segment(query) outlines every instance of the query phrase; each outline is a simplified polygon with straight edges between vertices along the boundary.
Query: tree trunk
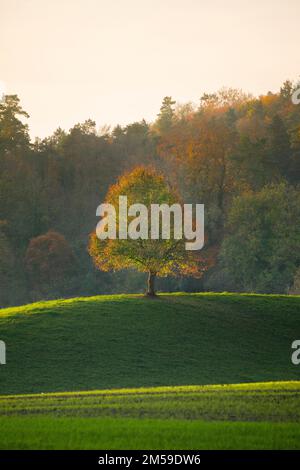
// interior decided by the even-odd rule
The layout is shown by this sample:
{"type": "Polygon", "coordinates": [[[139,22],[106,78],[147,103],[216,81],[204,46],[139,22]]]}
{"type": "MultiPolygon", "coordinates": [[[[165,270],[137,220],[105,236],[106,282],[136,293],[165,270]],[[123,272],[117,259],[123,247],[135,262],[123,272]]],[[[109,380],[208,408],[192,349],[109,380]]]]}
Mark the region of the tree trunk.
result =
{"type": "Polygon", "coordinates": [[[151,272],[149,271],[148,277],[147,290],[146,295],[152,297],[153,297],[156,295],[155,292],[155,283],[156,273],[151,272]]]}

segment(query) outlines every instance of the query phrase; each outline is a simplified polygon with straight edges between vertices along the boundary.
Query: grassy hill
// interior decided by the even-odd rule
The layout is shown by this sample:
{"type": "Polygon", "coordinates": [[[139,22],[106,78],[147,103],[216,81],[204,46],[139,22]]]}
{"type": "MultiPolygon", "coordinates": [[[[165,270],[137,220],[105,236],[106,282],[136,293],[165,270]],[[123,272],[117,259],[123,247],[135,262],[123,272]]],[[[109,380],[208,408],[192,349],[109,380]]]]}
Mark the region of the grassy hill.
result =
{"type": "Polygon", "coordinates": [[[300,337],[300,296],[213,294],[175,294],[160,296],[156,301],[138,296],[104,296],[44,302],[19,307],[0,310],[0,339],[7,343],[7,364],[0,367],[0,394],[35,393],[41,392],[103,389],[127,387],[234,383],[259,381],[300,380],[300,368],[291,363],[291,342],[300,337]]]}

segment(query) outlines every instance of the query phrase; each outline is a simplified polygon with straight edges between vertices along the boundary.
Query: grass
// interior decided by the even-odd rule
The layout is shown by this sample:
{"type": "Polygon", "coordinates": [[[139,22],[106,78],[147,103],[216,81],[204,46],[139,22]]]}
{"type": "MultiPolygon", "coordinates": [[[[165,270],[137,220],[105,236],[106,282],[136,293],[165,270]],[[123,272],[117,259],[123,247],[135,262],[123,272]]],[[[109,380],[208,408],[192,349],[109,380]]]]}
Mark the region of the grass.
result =
{"type": "Polygon", "coordinates": [[[0,310],[0,339],[7,343],[7,364],[0,367],[0,449],[253,449],[300,449],[300,368],[291,363],[291,343],[300,336],[300,296],[217,294],[174,294],[161,296],[154,300],[132,295],[104,296],[53,301],[0,310]]]}
{"type": "Polygon", "coordinates": [[[0,449],[251,449],[300,449],[299,404],[300,382],[277,382],[220,386],[161,387],[127,390],[127,389],[71,393],[59,393],[34,395],[0,396],[0,449]]]}
{"type": "Polygon", "coordinates": [[[169,385],[208,384],[300,379],[300,368],[291,363],[291,342],[300,335],[300,296],[217,294],[176,294],[160,296],[157,300],[146,299],[140,296],[104,296],[44,302],[0,310],[0,338],[7,344],[7,364],[0,367],[0,394],[35,393],[41,392],[169,385]]]}
{"type": "Polygon", "coordinates": [[[146,299],[140,296],[104,296],[45,302],[0,310],[0,338],[7,343],[7,364],[0,367],[0,394],[8,394],[132,387],[146,387],[164,385],[191,385],[281,380],[299,380],[300,368],[291,363],[291,342],[300,336],[300,296],[217,294],[176,294],[172,295],[162,295],[156,300],[146,299]]]}
{"type": "Polygon", "coordinates": [[[152,420],[97,418],[61,418],[57,419],[44,417],[32,418],[1,418],[1,425],[0,449],[46,450],[107,449],[149,450],[192,449],[201,450],[226,449],[299,449],[300,435],[299,425],[295,424],[278,423],[270,425],[270,423],[211,422],[175,420],[152,420]]]}
{"type": "Polygon", "coordinates": [[[195,419],[208,420],[296,422],[300,422],[300,382],[271,382],[267,383],[242,384],[217,386],[198,386],[162,387],[131,389],[122,389],[95,391],[60,393],[0,396],[0,416],[49,415],[59,417],[63,416],[80,417],[119,417],[132,418],[195,419]]]}

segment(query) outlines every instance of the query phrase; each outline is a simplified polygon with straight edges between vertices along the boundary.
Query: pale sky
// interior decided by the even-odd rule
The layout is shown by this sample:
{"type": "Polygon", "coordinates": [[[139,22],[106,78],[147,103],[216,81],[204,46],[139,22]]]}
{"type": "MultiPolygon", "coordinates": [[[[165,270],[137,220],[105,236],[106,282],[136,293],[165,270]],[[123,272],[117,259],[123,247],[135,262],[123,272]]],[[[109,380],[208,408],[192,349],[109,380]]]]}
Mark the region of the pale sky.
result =
{"type": "Polygon", "coordinates": [[[90,118],[96,121],[97,126],[125,124],[144,118],[150,121],[156,118],[163,97],[170,94],[178,103],[192,101],[197,104],[203,92],[213,92],[224,86],[239,88],[257,95],[269,91],[277,91],[285,79],[298,80],[300,72],[300,0],[98,0],[0,0],[0,81],[6,85],[6,93],[18,93],[24,108],[30,115],[29,123],[32,137],[49,135],[59,126],[67,130],[76,123],[90,118]]]}

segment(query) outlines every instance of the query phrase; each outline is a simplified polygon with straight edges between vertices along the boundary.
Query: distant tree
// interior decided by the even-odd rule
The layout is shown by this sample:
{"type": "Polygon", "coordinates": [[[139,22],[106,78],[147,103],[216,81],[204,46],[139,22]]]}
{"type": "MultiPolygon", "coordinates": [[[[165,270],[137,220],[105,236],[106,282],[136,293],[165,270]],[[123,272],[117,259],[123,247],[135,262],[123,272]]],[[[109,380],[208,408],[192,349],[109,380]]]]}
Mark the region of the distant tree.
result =
{"type": "Polygon", "coordinates": [[[250,192],[240,196],[235,199],[230,210],[227,223],[227,233],[221,249],[221,257],[223,264],[234,280],[237,289],[247,291],[285,293],[291,285],[296,271],[300,264],[300,192],[282,183],[278,185],[266,187],[256,193],[250,192]]]}
{"type": "Polygon", "coordinates": [[[290,167],[292,154],[289,136],[285,125],[282,118],[276,114],[273,118],[269,128],[269,149],[270,155],[269,157],[270,161],[280,175],[284,176],[284,177],[288,175],[288,171],[290,167]]]}
{"type": "Polygon", "coordinates": [[[219,90],[215,93],[205,93],[201,96],[200,101],[200,109],[207,107],[215,108],[219,107],[230,108],[233,106],[243,104],[250,100],[252,96],[243,92],[243,91],[239,89],[229,88],[224,87],[219,90]]]}
{"type": "Polygon", "coordinates": [[[156,148],[155,147],[156,142],[153,133],[151,133],[149,124],[144,120],[130,124],[123,128],[120,125],[115,127],[112,132],[113,143],[119,155],[122,156],[122,160],[125,165],[125,169],[127,170],[136,166],[142,162],[145,164],[151,164],[155,159],[156,148]]]}
{"type": "Polygon", "coordinates": [[[290,100],[292,92],[293,92],[293,84],[290,80],[286,80],[283,84],[281,88],[280,89],[280,95],[283,99],[288,100],[290,100]]]}
{"type": "MultiPolygon", "coordinates": [[[[139,271],[148,273],[148,279],[147,296],[155,296],[155,280],[156,276],[178,275],[201,276],[209,264],[202,259],[197,260],[190,252],[185,250],[185,239],[174,239],[174,226],[171,222],[171,239],[165,239],[144,239],[110,239],[100,240],[94,232],[90,235],[89,252],[98,268],[103,271],[118,270],[133,268],[139,271]]],[[[152,168],[146,167],[139,167],[121,176],[117,183],[109,188],[105,202],[113,205],[116,211],[116,220],[117,234],[119,227],[119,196],[127,196],[128,206],[138,203],[143,204],[147,207],[150,214],[150,204],[166,204],[171,205],[178,202],[178,195],[168,187],[163,176],[152,168]]],[[[129,224],[135,217],[128,217],[129,224]]],[[[149,234],[151,229],[151,222],[148,227],[149,234]]]]}
{"type": "Polygon", "coordinates": [[[298,128],[295,129],[293,133],[291,141],[292,153],[289,171],[289,180],[296,185],[296,184],[300,184],[300,123],[298,127],[298,128]]]}
{"type": "Polygon", "coordinates": [[[20,117],[29,117],[28,113],[24,111],[20,105],[20,101],[17,95],[5,95],[4,100],[0,104],[0,157],[2,152],[9,152],[22,149],[29,145],[29,139],[28,126],[21,121],[20,117]]]}
{"type": "MultiPolygon", "coordinates": [[[[231,169],[237,189],[241,192],[246,189],[257,191],[261,190],[265,185],[270,183],[273,181],[274,173],[274,166],[271,161],[269,150],[265,139],[261,139],[253,141],[247,136],[244,135],[240,137],[236,150],[231,157],[231,169]]],[[[276,174],[280,176],[277,170],[276,174]]]]}
{"type": "Polygon", "coordinates": [[[169,173],[180,188],[186,199],[204,202],[206,209],[206,227],[210,240],[216,241],[222,234],[225,215],[227,207],[233,188],[233,182],[230,157],[234,150],[236,143],[236,137],[234,129],[228,124],[227,114],[220,114],[210,110],[196,115],[191,119],[175,123],[171,130],[162,136],[159,145],[159,153],[163,161],[168,164],[169,173]]]}
{"type": "Polygon", "coordinates": [[[163,100],[160,110],[160,112],[156,121],[156,126],[161,133],[163,133],[169,130],[172,126],[175,113],[174,105],[177,103],[171,99],[173,98],[169,96],[166,96],[163,100]]]}
{"type": "Polygon", "coordinates": [[[15,254],[6,232],[6,221],[0,221],[0,287],[0,306],[7,305],[10,303],[13,296],[13,291],[15,274],[16,263],[15,254]]]}
{"type": "Polygon", "coordinates": [[[63,235],[54,231],[50,231],[45,234],[38,236],[30,241],[25,257],[25,263],[35,295],[41,297],[46,296],[54,292],[61,293],[64,289],[64,284],[67,278],[72,272],[74,268],[74,258],[73,253],[68,243],[63,235]]]}

